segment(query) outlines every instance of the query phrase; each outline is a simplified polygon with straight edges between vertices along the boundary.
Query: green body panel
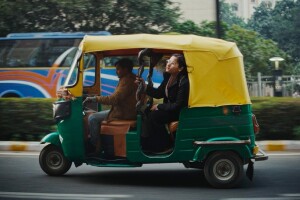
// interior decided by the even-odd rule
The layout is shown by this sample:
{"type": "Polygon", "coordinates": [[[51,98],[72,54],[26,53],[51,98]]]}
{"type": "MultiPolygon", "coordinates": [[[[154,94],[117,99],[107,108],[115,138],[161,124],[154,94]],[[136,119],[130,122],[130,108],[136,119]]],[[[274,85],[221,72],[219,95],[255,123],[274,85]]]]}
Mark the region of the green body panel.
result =
{"type": "Polygon", "coordinates": [[[76,162],[83,162],[84,158],[84,138],[83,121],[82,102],[82,98],[75,98],[77,99],[71,101],[71,115],[68,117],[60,121],[57,125],[58,131],[60,134],[60,139],[62,146],[63,151],[65,156],[71,161],[76,162]]]}
{"type": "Polygon", "coordinates": [[[65,156],[71,161],[79,163],[85,162],[90,165],[105,167],[138,167],[145,163],[162,163],[202,161],[212,152],[217,151],[236,151],[245,162],[252,157],[252,150],[255,144],[255,138],[253,128],[251,106],[247,105],[240,106],[242,112],[236,113],[232,112],[234,106],[225,106],[229,112],[223,112],[224,107],[187,108],[181,111],[175,142],[174,149],[171,154],[157,155],[145,155],[141,149],[140,142],[140,137],[142,129],[142,119],[140,115],[137,116],[137,126],[134,130],[130,130],[126,135],[126,148],[127,158],[120,162],[106,160],[101,158],[89,160],[85,157],[84,142],[83,116],[82,111],[82,99],[78,98],[71,102],[71,115],[58,123],[58,132],[49,134],[41,142],[49,142],[62,147],[65,156]],[[250,144],[234,145],[209,145],[201,146],[193,144],[196,141],[229,141],[250,140],[250,144]]]}
{"type": "Polygon", "coordinates": [[[46,143],[50,143],[55,145],[59,147],[61,147],[61,144],[59,138],[59,133],[57,132],[53,132],[48,134],[44,137],[43,137],[40,143],[42,144],[46,143]]]}
{"type": "Polygon", "coordinates": [[[129,132],[126,137],[127,147],[127,159],[132,162],[151,163],[155,163],[159,162],[164,163],[172,162],[201,161],[212,151],[220,151],[231,150],[236,152],[245,160],[249,159],[252,155],[252,150],[255,144],[254,139],[255,139],[254,134],[252,120],[252,113],[250,105],[242,105],[240,113],[233,113],[233,106],[226,106],[228,113],[224,114],[223,111],[224,107],[213,107],[193,108],[189,108],[182,110],[176,135],[174,151],[168,155],[156,155],[150,156],[146,155],[141,151],[140,146],[141,122],[141,118],[139,115],[137,122],[137,130],[129,132]],[[224,145],[198,146],[194,145],[194,141],[227,141],[250,140],[252,143],[243,145],[224,145]]]}
{"type": "MultiPolygon", "coordinates": [[[[237,153],[241,157],[244,162],[245,163],[251,156],[252,155],[251,150],[252,148],[248,145],[213,145],[211,146],[199,146],[197,150],[192,161],[201,161],[205,159],[209,154],[215,151],[220,151],[218,150],[227,151],[233,151],[237,153]]],[[[221,140],[221,137],[219,141],[235,141],[233,140],[221,140]]],[[[224,139],[226,139],[225,137],[224,139]]]]}

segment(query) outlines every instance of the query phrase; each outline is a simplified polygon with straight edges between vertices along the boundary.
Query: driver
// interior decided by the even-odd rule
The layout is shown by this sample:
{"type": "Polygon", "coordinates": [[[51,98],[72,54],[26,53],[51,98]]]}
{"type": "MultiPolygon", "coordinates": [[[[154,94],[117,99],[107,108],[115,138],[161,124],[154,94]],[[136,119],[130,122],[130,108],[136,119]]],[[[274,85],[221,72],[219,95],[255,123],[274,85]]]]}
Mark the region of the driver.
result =
{"type": "Polygon", "coordinates": [[[90,138],[87,145],[91,145],[91,149],[96,153],[100,153],[94,151],[99,150],[100,138],[101,122],[105,120],[109,121],[116,120],[136,120],[136,95],[137,85],[134,83],[136,78],[135,74],[132,73],[133,66],[133,62],[126,58],[118,60],[115,64],[116,68],[116,73],[119,78],[119,81],[114,93],[109,96],[101,96],[87,97],[83,103],[84,104],[87,102],[97,102],[106,105],[112,105],[111,109],[95,113],[89,116],[88,120],[88,124],[90,132],[90,138]]]}

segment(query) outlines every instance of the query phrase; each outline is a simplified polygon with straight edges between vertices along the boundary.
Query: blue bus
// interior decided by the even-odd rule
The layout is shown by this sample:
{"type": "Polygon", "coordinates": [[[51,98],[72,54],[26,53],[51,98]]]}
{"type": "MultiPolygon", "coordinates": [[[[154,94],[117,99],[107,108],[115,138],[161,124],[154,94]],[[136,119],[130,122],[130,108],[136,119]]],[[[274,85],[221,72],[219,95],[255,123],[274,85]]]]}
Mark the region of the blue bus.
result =
{"type": "Polygon", "coordinates": [[[5,37],[0,38],[0,97],[25,97],[48,98],[52,98],[56,96],[56,91],[63,83],[74,55],[75,55],[78,46],[85,35],[100,35],[107,36],[112,35],[106,31],[99,31],[97,32],[54,32],[20,33],[13,33],[9,34],[5,37]]]}

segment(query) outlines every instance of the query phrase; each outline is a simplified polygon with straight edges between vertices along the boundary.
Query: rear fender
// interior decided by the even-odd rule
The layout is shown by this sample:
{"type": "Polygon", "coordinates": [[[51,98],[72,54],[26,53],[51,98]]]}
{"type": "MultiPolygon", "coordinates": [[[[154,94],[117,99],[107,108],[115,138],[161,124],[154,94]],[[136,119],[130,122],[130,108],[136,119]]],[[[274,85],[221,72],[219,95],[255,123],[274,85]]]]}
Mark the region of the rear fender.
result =
{"type": "Polygon", "coordinates": [[[57,132],[53,132],[49,134],[48,134],[44,137],[42,139],[40,143],[42,144],[49,143],[57,146],[61,148],[61,146],[62,148],[61,143],[59,139],[59,133],[57,132]]]}
{"type": "Polygon", "coordinates": [[[251,158],[252,157],[251,148],[250,150],[250,145],[244,144],[236,144],[235,142],[238,140],[232,140],[233,143],[231,144],[230,145],[230,140],[225,140],[227,141],[221,140],[213,140],[216,141],[220,141],[220,142],[224,141],[226,143],[222,144],[200,145],[198,146],[193,158],[193,161],[202,161],[206,159],[209,154],[216,151],[232,151],[238,154],[242,159],[244,163],[247,163],[250,157],[251,158]]]}

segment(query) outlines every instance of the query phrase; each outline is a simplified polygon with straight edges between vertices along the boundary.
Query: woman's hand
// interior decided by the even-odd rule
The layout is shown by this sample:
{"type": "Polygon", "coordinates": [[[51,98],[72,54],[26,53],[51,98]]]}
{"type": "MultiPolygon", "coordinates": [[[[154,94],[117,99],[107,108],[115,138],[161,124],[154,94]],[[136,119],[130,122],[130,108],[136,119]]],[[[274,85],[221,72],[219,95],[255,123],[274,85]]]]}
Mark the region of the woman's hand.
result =
{"type": "MultiPolygon", "coordinates": [[[[145,93],[147,86],[143,78],[137,77],[136,76],[135,84],[137,84],[141,89],[142,93],[145,93]],[[139,84],[142,83],[142,85],[139,84]]],[[[138,89],[139,91],[139,88],[138,89]]]]}
{"type": "Polygon", "coordinates": [[[158,110],[157,106],[159,105],[157,104],[156,104],[152,106],[150,110],[153,111],[158,110]]]}
{"type": "Polygon", "coordinates": [[[142,81],[143,85],[145,85],[145,82],[143,78],[137,77],[136,78],[135,82],[138,86],[142,81]]]}

